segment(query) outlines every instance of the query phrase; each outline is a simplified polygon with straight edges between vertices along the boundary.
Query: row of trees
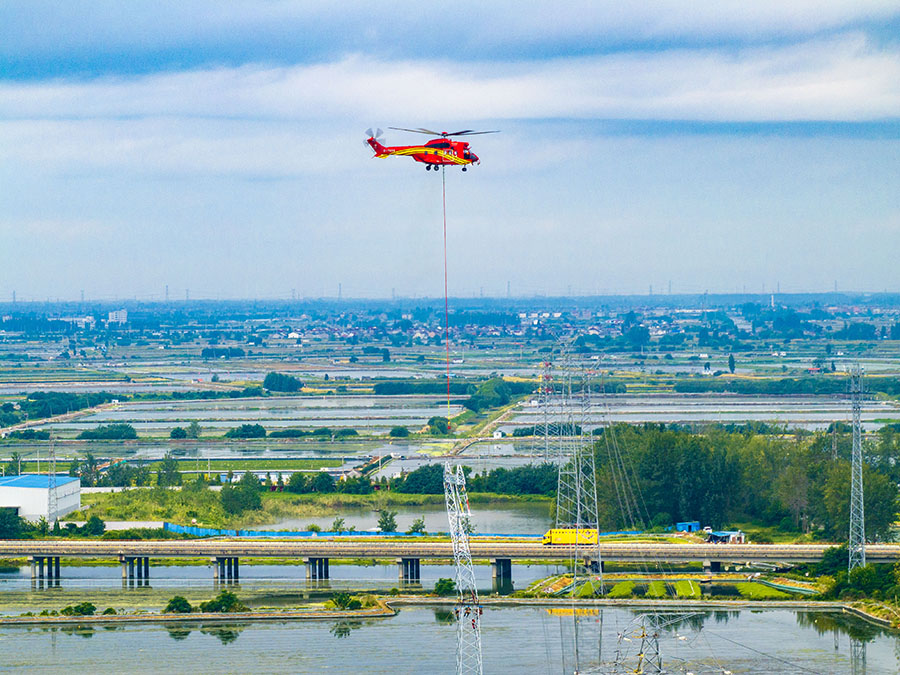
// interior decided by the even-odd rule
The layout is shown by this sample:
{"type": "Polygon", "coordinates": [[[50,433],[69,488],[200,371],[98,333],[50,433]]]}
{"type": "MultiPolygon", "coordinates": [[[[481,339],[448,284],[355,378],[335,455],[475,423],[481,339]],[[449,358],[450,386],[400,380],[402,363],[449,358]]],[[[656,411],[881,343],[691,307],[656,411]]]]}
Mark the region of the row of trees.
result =
{"type": "MultiPolygon", "coordinates": [[[[632,426],[623,424],[606,431],[595,445],[600,515],[604,525],[615,529],[641,524],[666,524],[682,520],[700,520],[715,527],[748,520],[797,531],[819,533],[831,539],[846,538],[849,525],[850,439],[846,435],[839,438],[837,459],[832,458],[832,439],[824,434],[787,437],[728,432],[717,428],[701,434],[654,425],[632,426]],[[620,504],[623,493],[633,501],[633,518],[620,504]]],[[[871,539],[890,537],[890,527],[898,511],[898,481],[900,469],[894,460],[900,455],[900,437],[888,428],[868,448],[864,479],[867,536],[871,539]]]]}

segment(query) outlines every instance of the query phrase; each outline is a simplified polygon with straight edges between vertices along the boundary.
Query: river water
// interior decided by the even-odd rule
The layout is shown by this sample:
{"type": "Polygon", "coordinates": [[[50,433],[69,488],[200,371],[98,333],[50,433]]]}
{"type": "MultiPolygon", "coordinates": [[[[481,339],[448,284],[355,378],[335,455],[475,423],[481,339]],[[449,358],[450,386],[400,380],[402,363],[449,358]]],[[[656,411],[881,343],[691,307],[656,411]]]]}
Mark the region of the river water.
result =
{"type": "MultiPolygon", "coordinates": [[[[384,619],[215,625],[138,625],[114,627],[31,628],[3,626],[0,631],[0,671],[50,673],[124,672],[259,673],[450,673],[455,672],[456,633],[450,606],[403,608],[397,616],[384,619]]],[[[667,673],[854,673],[873,675],[898,672],[898,637],[838,614],[763,610],[704,612],[680,621],[667,614],[671,624],[660,632],[659,648],[667,673]],[[866,660],[854,668],[851,663],[852,641],[866,660]]],[[[532,607],[502,608],[486,607],[482,618],[484,673],[570,673],[575,670],[573,617],[567,610],[532,607]]],[[[623,666],[635,667],[640,640],[617,640],[617,635],[634,636],[639,631],[635,610],[607,608],[579,616],[578,665],[584,673],[604,662],[598,672],[611,672],[617,649],[623,666]]]]}
{"type": "MultiPolygon", "coordinates": [[[[471,504],[471,520],[475,534],[543,535],[551,526],[551,501],[492,505],[471,504]]],[[[275,524],[253,528],[263,530],[306,530],[309,523],[317,525],[324,531],[330,531],[337,515],[345,519],[344,528],[352,527],[359,531],[377,530],[379,514],[370,508],[361,509],[342,506],[336,509],[337,514],[318,517],[314,516],[284,519],[275,524]]],[[[388,511],[396,512],[397,530],[405,533],[417,518],[424,518],[426,532],[447,532],[449,528],[446,507],[442,504],[398,505],[386,507],[388,511]]]]}

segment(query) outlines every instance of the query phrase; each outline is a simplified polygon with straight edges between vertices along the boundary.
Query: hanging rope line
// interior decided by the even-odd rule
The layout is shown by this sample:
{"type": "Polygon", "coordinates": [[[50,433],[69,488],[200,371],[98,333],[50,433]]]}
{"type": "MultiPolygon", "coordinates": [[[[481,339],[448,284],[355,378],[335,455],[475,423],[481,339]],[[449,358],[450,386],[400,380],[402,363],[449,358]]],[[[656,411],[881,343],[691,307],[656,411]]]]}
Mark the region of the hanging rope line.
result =
{"type": "Polygon", "coordinates": [[[447,249],[447,229],[446,206],[446,188],[445,173],[446,169],[443,165],[441,169],[442,175],[442,199],[443,221],[443,252],[445,303],[445,336],[446,358],[447,405],[447,411],[448,427],[449,429],[450,411],[450,397],[451,393],[450,378],[450,359],[449,334],[448,282],[447,249]]]}

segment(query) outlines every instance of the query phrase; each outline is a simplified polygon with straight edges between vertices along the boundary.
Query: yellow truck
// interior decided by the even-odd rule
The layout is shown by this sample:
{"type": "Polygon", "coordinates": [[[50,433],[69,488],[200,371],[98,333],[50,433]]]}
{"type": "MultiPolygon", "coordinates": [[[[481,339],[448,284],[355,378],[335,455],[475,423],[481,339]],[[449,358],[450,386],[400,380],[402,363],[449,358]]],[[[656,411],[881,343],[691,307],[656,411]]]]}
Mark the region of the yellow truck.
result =
{"type": "Polygon", "coordinates": [[[544,536],[542,540],[542,545],[584,545],[597,544],[598,538],[598,531],[594,529],[582,529],[566,528],[564,529],[550,529],[544,536]]]}

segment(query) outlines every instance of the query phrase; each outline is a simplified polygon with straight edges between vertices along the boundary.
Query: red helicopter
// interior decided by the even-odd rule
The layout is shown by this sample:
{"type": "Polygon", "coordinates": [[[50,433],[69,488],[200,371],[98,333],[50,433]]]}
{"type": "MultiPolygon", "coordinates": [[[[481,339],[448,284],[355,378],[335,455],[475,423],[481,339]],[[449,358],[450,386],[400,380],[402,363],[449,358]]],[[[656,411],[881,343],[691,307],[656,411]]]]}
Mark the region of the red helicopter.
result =
{"type": "Polygon", "coordinates": [[[366,143],[375,153],[375,157],[382,158],[392,155],[411,156],[414,160],[426,164],[426,170],[434,169],[436,172],[440,166],[462,165],[462,171],[466,171],[469,165],[480,163],[479,157],[469,150],[469,142],[452,140],[451,137],[495,133],[499,131],[485,131],[463,130],[455,132],[436,132],[426,129],[411,129],[388,127],[391,129],[434,136],[435,138],[422,145],[404,146],[386,146],[382,144],[381,128],[374,132],[370,128],[366,132],[368,136],[366,143]]]}

